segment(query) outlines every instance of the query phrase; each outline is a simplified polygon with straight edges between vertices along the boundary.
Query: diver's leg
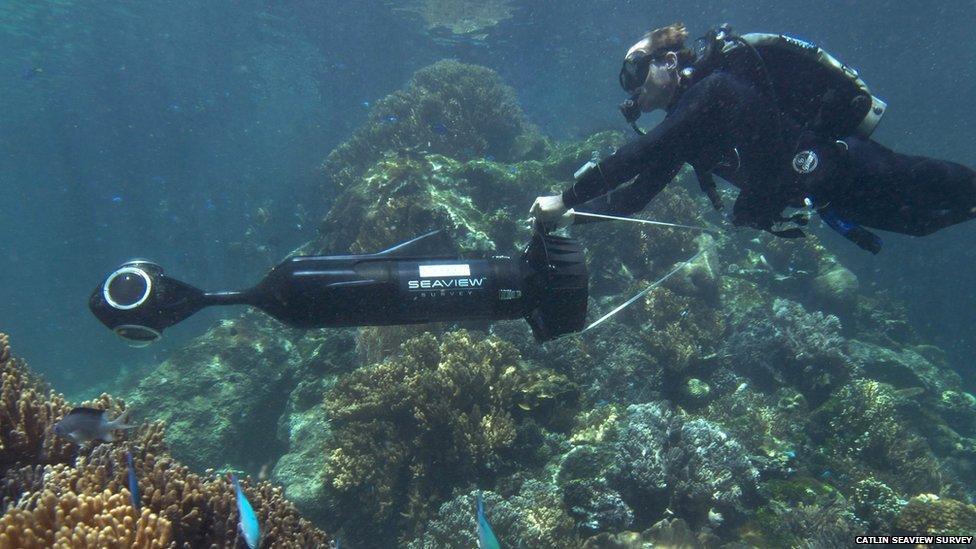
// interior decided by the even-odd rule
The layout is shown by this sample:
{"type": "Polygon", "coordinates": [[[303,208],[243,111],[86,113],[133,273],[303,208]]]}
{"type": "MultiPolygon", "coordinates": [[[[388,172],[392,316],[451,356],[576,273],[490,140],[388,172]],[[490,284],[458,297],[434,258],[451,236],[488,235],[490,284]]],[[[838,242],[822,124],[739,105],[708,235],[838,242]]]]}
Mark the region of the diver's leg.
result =
{"type": "Polygon", "coordinates": [[[925,157],[899,154],[873,141],[851,138],[846,140],[849,146],[847,157],[834,185],[835,207],[852,220],[865,226],[917,236],[927,235],[938,230],[976,217],[976,172],[965,166],[952,162],[925,157]]]}

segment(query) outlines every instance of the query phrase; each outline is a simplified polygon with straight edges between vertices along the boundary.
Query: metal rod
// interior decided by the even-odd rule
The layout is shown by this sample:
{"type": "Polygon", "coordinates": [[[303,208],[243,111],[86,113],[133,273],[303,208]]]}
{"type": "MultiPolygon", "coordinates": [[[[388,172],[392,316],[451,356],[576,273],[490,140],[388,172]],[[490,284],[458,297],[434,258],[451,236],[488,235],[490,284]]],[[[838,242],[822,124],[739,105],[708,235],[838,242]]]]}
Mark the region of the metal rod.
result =
{"type": "Polygon", "coordinates": [[[656,221],[600,214],[576,211],[574,215],[578,216],[623,221],[645,224],[697,230],[707,232],[720,233],[720,230],[704,227],[669,223],[656,221]]]}
{"type": "Polygon", "coordinates": [[[643,290],[599,319],[595,321],[580,332],[585,333],[595,327],[602,323],[645,295],[658,286],[670,277],[699,257],[706,250],[702,249],[693,256],[676,267],[661,278],[643,290]]]}

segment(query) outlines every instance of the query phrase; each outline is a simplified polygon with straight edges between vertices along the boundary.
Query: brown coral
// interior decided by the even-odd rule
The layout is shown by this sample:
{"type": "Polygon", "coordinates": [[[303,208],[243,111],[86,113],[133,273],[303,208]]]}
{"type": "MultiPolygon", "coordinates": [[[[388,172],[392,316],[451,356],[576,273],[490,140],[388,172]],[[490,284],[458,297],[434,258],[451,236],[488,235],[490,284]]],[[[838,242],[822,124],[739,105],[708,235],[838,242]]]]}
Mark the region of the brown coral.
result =
{"type": "MultiPolygon", "coordinates": [[[[129,432],[124,443],[100,444],[81,449],[51,435],[52,424],[71,408],[61,395],[46,392],[23,364],[10,357],[8,339],[0,333],[0,369],[3,377],[2,398],[3,445],[0,450],[3,478],[0,488],[0,500],[4,514],[0,519],[0,548],[66,547],[230,547],[236,545],[238,516],[233,488],[225,478],[195,475],[168,455],[163,439],[164,423],[149,423],[129,432]],[[128,488],[126,452],[131,451],[141,494],[141,512],[134,509],[128,488]]],[[[327,545],[328,537],[299,516],[293,505],[284,499],[281,490],[264,481],[253,485],[245,479],[242,486],[258,515],[265,547],[319,547],[327,545]]],[[[124,403],[105,394],[85,405],[104,409],[114,416],[124,408],[124,403]]]]}
{"type": "Polygon", "coordinates": [[[64,463],[71,459],[74,445],[67,440],[56,437],[49,428],[71,409],[62,397],[49,392],[42,382],[30,373],[23,362],[11,356],[9,346],[9,337],[0,333],[0,472],[18,464],[37,463],[64,463]]]}
{"type": "Polygon", "coordinates": [[[333,434],[328,451],[327,478],[338,502],[336,508],[343,524],[358,523],[364,532],[381,524],[388,533],[415,534],[439,503],[446,501],[460,484],[480,479],[487,481],[510,468],[516,449],[518,419],[528,414],[544,424],[563,422],[550,405],[551,400],[575,398],[566,379],[547,371],[528,372],[520,368],[518,350],[496,337],[482,338],[465,330],[447,334],[439,339],[428,333],[403,343],[399,355],[387,361],[362,368],[340,380],[328,396],[325,404],[333,422],[333,434]]]}
{"type": "Polygon", "coordinates": [[[948,498],[943,498],[930,494],[924,494],[912,498],[902,510],[895,522],[896,527],[899,531],[909,534],[924,533],[930,535],[976,535],[976,505],[968,504],[948,498]]]}
{"type": "Polygon", "coordinates": [[[13,508],[0,519],[0,548],[39,548],[43,547],[66,548],[128,547],[153,548],[171,547],[171,523],[145,507],[138,513],[132,506],[127,492],[116,493],[106,490],[96,493],[59,493],[49,487],[38,497],[33,499],[31,509],[13,508]]]}

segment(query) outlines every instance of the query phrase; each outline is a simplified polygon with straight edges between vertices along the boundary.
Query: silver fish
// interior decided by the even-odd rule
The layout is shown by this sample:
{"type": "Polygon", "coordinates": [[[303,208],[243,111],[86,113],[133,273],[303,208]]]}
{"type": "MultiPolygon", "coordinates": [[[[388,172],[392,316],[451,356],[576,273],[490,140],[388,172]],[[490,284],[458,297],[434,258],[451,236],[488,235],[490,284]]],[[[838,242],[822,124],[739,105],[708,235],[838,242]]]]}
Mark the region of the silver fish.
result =
{"type": "Polygon", "coordinates": [[[125,411],[112,421],[108,420],[105,410],[83,407],[76,407],[54,425],[54,432],[59,436],[70,439],[79,444],[83,444],[95,440],[110,442],[114,440],[113,430],[128,429],[136,427],[126,423],[129,410],[125,411]]]}

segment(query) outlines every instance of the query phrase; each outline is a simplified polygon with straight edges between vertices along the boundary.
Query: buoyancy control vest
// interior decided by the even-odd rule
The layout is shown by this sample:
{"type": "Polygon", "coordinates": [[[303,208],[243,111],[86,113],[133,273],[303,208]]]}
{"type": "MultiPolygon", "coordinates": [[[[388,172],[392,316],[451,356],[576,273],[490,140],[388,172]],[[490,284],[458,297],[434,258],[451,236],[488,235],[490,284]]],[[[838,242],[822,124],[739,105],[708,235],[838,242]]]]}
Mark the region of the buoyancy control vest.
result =
{"type": "Polygon", "coordinates": [[[751,33],[740,36],[733,34],[728,25],[724,25],[697,39],[693,47],[693,61],[681,72],[684,77],[694,82],[720,68],[753,77],[773,98],[780,112],[802,127],[826,138],[838,139],[852,135],[867,139],[881,121],[888,104],[873,95],[856,70],[843,63],[817,45],[783,34],[751,33]]]}
{"type": "MultiPolygon", "coordinates": [[[[758,83],[777,108],[779,116],[787,118],[803,130],[795,147],[792,165],[798,188],[808,189],[806,199],[815,201],[815,187],[831,177],[837,162],[818,162],[825,151],[839,150],[834,143],[842,144],[845,152],[847,147],[840,140],[851,135],[866,139],[873,133],[887,109],[887,104],[872,93],[856,71],[816,45],[784,34],[751,33],[740,36],[733,34],[729,25],[723,25],[695,41],[693,49],[693,61],[681,71],[683,77],[694,83],[718,69],[744,75],[758,83]]],[[[861,247],[875,253],[881,249],[880,239],[854,223],[837,218],[836,214],[817,208],[828,225],[861,247]]],[[[717,210],[722,207],[710,169],[694,166],[701,187],[717,210]]],[[[805,237],[801,229],[774,230],[767,228],[772,234],[787,238],[805,237]]]]}

